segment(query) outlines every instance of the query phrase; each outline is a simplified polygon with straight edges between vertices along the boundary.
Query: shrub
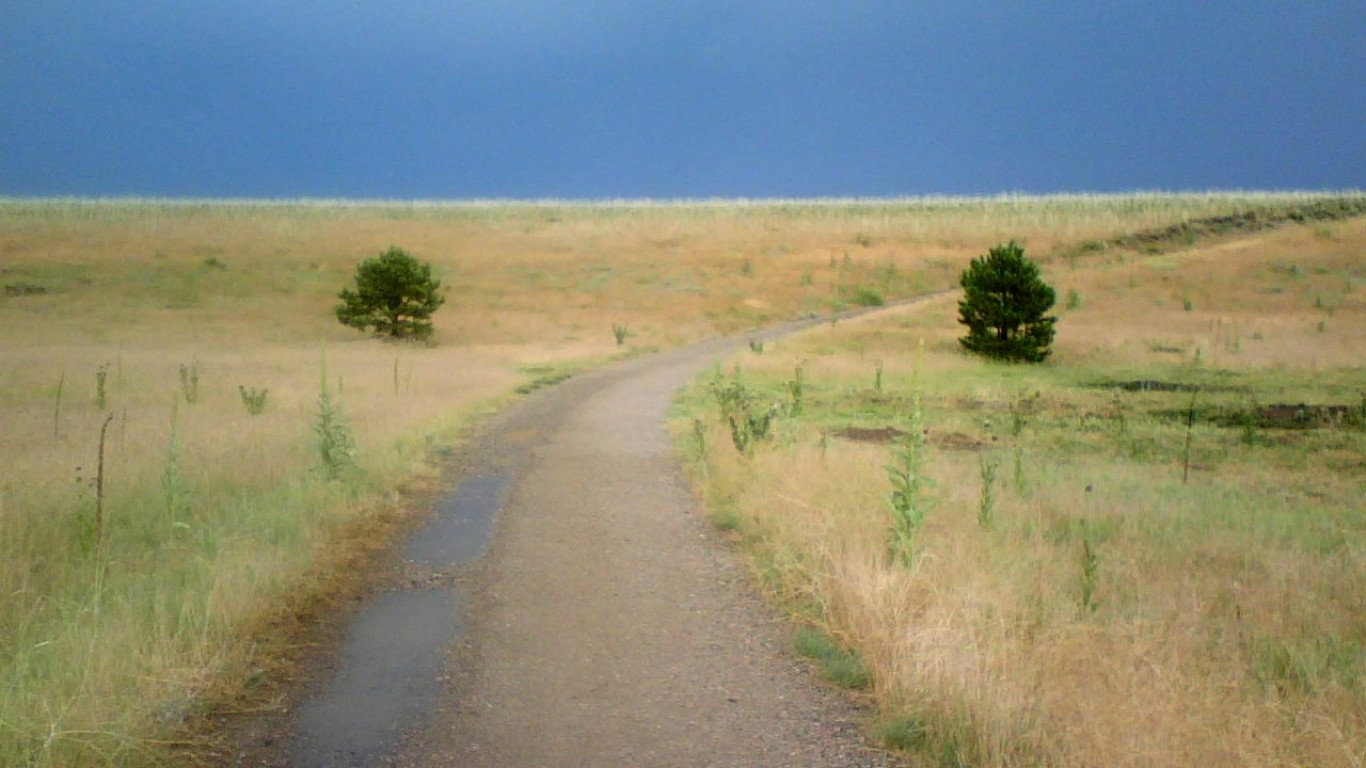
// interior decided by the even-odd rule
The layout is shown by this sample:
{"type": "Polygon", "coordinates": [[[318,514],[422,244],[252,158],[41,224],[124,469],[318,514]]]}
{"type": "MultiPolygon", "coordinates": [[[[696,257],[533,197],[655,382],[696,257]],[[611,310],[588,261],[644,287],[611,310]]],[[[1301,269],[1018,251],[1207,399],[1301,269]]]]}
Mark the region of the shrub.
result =
{"type": "Polygon", "coordinates": [[[358,267],[355,278],[357,290],[343,289],[338,296],[343,302],[335,307],[335,314],[342,324],[362,330],[372,330],[375,335],[393,338],[427,338],[432,332],[431,316],[444,302],[444,296],[439,292],[440,281],[432,278],[430,266],[419,261],[399,247],[392,246],[377,258],[364,260],[358,267]]]}
{"type": "Polygon", "coordinates": [[[1041,362],[1049,355],[1057,318],[1045,314],[1055,303],[1055,290],[1040,278],[1038,266],[1026,257],[1022,246],[1013,242],[992,248],[986,256],[974,259],[959,279],[965,295],[959,303],[959,322],[968,326],[968,335],[959,340],[968,351],[998,359],[1022,362],[1041,362]]]}
{"type": "Polygon", "coordinates": [[[858,286],[854,290],[849,300],[855,305],[861,307],[876,307],[885,305],[885,301],[882,295],[877,289],[867,286],[858,286]]]}

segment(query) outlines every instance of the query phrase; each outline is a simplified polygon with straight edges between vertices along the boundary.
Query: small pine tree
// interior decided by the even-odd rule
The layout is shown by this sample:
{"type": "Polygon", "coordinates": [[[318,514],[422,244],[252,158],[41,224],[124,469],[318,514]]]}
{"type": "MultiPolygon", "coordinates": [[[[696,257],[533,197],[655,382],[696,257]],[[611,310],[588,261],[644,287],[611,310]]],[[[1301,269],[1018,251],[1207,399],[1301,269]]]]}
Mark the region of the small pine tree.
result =
{"type": "Polygon", "coordinates": [[[997,359],[1019,362],[1040,362],[1048,357],[1055,333],[1056,317],[1045,315],[1055,304],[1055,290],[1041,279],[1038,266],[1025,256],[1024,250],[1017,242],[992,248],[986,256],[974,259],[961,276],[960,284],[964,290],[964,297],[959,303],[959,322],[968,327],[968,335],[959,339],[962,346],[969,351],[997,359]]]}
{"type": "Polygon", "coordinates": [[[441,281],[431,278],[431,268],[397,246],[392,246],[377,258],[364,260],[358,267],[355,278],[356,290],[344,289],[338,294],[342,302],[335,307],[336,316],[342,324],[362,330],[371,329],[375,335],[396,338],[427,338],[433,331],[431,316],[444,302],[444,296],[439,291],[441,281]]]}

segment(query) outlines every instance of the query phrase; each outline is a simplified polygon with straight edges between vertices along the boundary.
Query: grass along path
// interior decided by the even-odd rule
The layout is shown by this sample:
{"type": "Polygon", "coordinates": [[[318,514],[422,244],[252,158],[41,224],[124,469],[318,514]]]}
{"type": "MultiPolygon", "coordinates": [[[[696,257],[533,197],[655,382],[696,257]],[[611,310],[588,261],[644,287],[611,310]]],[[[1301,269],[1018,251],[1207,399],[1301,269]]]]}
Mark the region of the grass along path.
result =
{"type": "Polygon", "coordinates": [[[952,298],[806,332],[760,354],[742,354],[693,385],[677,429],[717,525],[737,531],[770,593],[861,661],[884,714],[879,730],[887,742],[910,750],[928,765],[1356,766],[1366,751],[1366,563],[1363,559],[1366,433],[1363,361],[1366,222],[1356,219],[1330,227],[1289,227],[1231,247],[1202,248],[1073,270],[1056,260],[1044,273],[1065,299],[1055,355],[1045,366],[998,366],[962,356],[952,298]],[[914,530],[915,558],[905,567],[889,557],[889,466],[924,478],[914,499],[925,518],[914,530]],[[737,451],[714,392],[739,386],[761,410],[776,402],[780,414],[749,453],[737,451]],[[908,463],[905,436],[927,430],[908,463]]]}

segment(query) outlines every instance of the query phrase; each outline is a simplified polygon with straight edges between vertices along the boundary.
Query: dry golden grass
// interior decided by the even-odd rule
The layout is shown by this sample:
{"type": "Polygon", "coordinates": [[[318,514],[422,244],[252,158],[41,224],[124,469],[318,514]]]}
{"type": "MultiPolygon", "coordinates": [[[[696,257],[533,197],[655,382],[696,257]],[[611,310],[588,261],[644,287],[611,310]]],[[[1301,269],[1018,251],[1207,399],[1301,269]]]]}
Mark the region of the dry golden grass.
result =
{"type": "MultiPolygon", "coordinates": [[[[346,549],[391,529],[394,487],[425,470],[431,452],[456,440],[471,418],[505,401],[514,387],[545,373],[599,363],[619,353],[611,325],[629,326],[629,350],[662,347],[846,306],[860,286],[890,298],[952,284],[966,259],[1005,238],[1023,238],[1035,249],[1276,201],[1264,195],[805,203],[650,205],[405,205],[35,201],[0,200],[0,467],[0,764],[25,766],[141,765],[161,755],[160,737],[200,710],[203,690],[248,681],[257,663],[251,632],[293,599],[329,591],[346,549]],[[449,290],[431,347],[396,346],[361,337],[335,323],[330,309],[358,263],[395,243],[431,263],[449,290]],[[319,474],[313,434],[324,354],[328,383],[357,442],[360,473],[330,484],[319,474]],[[103,550],[90,546],[99,430],[109,413],[103,550]],[[251,417],[238,398],[237,386],[269,389],[265,414],[251,417]],[[198,364],[201,402],[183,402],[179,368],[198,364]],[[106,365],[106,408],[96,407],[96,373],[106,365]]],[[[1317,341],[1348,333],[1357,303],[1329,292],[1334,309],[1317,341]]],[[[1228,328],[1239,328],[1242,355],[1255,348],[1253,322],[1230,310],[1228,328]]],[[[889,375],[906,368],[889,359],[889,375]]]]}
{"type": "Polygon", "coordinates": [[[1365,223],[1360,220],[1323,229],[1300,228],[1156,257],[1102,254],[1072,269],[1058,261],[1044,271],[1064,302],[1069,289],[1082,294],[1082,308],[1063,312],[1055,355],[1045,367],[986,364],[958,353],[955,296],[815,330],[739,362],[750,385],[781,399],[779,384],[801,364],[807,385],[805,418],[780,421],[775,439],[748,461],[735,452],[704,390],[690,396],[708,421],[706,485],[714,516],[741,531],[765,585],[864,656],[884,709],[926,765],[1175,766],[1361,766],[1366,747],[1366,436],[1361,426],[1312,430],[1243,430],[1202,422],[1193,429],[1192,477],[1182,483],[1185,392],[1121,392],[1088,384],[1145,379],[1203,383],[1198,405],[1234,409],[1275,402],[1366,405],[1365,223]],[[840,426],[901,425],[916,389],[923,393],[929,428],[928,474],[937,482],[918,560],[907,570],[888,560],[888,448],[820,434],[840,426]],[[979,525],[982,460],[998,464],[994,525],[979,525]],[[1093,609],[1082,604],[1084,539],[1096,555],[1093,609]],[[1028,402],[1027,427],[1015,437],[1009,406],[1028,402]],[[884,361],[885,392],[872,391],[877,360],[884,361]]]}

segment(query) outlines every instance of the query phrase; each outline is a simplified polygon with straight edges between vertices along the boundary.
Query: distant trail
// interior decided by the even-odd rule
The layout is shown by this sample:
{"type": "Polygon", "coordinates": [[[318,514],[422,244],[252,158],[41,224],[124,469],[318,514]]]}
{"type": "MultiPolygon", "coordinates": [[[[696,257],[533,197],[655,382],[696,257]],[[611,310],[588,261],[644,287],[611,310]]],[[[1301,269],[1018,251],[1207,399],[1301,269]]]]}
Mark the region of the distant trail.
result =
{"type": "MultiPolygon", "coordinates": [[[[664,423],[678,388],[739,344],[732,338],[633,361],[572,379],[499,417],[464,459],[466,480],[404,550],[409,588],[382,594],[357,618],[342,649],[334,678],[298,709],[287,749],[253,764],[321,768],[376,765],[522,768],[572,766],[891,766],[895,757],[868,746],[860,727],[861,714],[844,693],[823,687],[789,651],[791,626],[756,596],[742,562],[714,531],[686,486],[664,423]],[[442,662],[441,650],[459,638],[453,652],[442,662]]],[[[830,319],[826,317],[751,335],[767,339],[830,319]]]]}

